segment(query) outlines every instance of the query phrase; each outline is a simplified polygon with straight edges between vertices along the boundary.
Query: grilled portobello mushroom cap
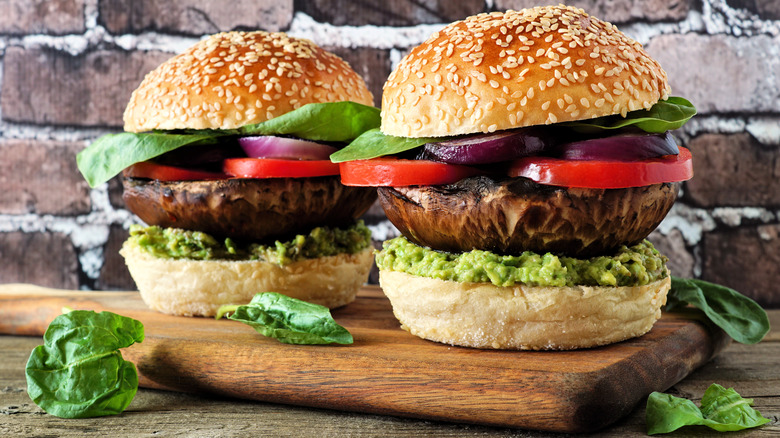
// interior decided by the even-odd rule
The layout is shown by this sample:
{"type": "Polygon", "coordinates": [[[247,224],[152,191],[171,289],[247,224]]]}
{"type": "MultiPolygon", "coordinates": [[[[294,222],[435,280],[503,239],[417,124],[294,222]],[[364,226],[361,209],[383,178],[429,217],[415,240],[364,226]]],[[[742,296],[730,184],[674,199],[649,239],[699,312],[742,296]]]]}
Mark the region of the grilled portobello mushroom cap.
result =
{"type": "Polygon", "coordinates": [[[123,178],[123,198],[127,208],[148,224],[164,227],[173,227],[205,232],[219,238],[227,237],[259,242],[284,238],[307,232],[318,226],[343,226],[351,223],[363,214],[377,198],[374,188],[348,187],[341,184],[337,175],[325,177],[299,178],[238,179],[169,182],[136,178],[123,178]]]}
{"type": "Polygon", "coordinates": [[[593,189],[560,187],[541,185],[525,178],[494,179],[486,176],[479,176],[465,179],[453,184],[440,186],[378,187],[379,200],[388,218],[406,238],[419,245],[450,252],[463,252],[478,248],[500,254],[518,254],[528,250],[543,253],[549,252],[579,257],[587,257],[609,253],[624,245],[637,244],[659,225],[676,200],[679,184],[671,183],[620,189],[593,189]]]}

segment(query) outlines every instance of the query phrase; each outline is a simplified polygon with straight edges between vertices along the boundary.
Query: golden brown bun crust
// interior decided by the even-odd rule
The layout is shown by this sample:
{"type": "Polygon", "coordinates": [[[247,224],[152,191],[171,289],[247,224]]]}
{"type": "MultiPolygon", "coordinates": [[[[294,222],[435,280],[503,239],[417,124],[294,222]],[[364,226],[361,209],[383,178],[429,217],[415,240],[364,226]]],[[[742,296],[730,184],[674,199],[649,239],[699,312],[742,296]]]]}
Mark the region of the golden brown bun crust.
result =
{"type": "Polygon", "coordinates": [[[559,350],[594,347],[637,337],[649,331],[661,314],[660,307],[665,304],[671,281],[669,276],[644,286],[630,287],[531,287],[523,285],[500,287],[485,283],[463,283],[413,276],[402,272],[380,271],[380,285],[392,304],[394,313],[404,329],[421,338],[454,345],[481,348],[537,350],[559,350]]]}
{"type": "Polygon", "coordinates": [[[373,249],[369,248],[352,255],[344,254],[295,262],[284,266],[262,261],[207,261],[160,259],[145,253],[136,246],[126,243],[120,251],[145,303],[152,309],[163,313],[185,316],[214,316],[219,307],[226,304],[247,304],[256,293],[272,291],[332,308],[343,306],[353,301],[358,290],[365,282],[373,262],[373,249]]]}
{"type": "Polygon", "coordinates": [[[477,15],[448,25],[410,52],[391,74],[385,84],[382,99],[382,130],[385,134],[409,137],[443,136],[500,130],[592,118],[651,107],[660,99],[666,99],[671,91],[664,71],[643,49],[639,43],[626,36],[614,26],[589,15],[580,9],[561,5],[477,15]]]}
{"type": "Polygon", "coordinates": [[[179,129],[233,129],[244,125],[258,123],[277,117],[309,103],[349,101],[372,105],[373,99],[362,78],[341,58],[320,48],[308,40],[289,37],[285,33],[251,32],[226,32],[213,35],[199,42],[183,53],[173,57],[148,74],[133,93],[124,114],[125,130],[131,132],[179,129]]]}

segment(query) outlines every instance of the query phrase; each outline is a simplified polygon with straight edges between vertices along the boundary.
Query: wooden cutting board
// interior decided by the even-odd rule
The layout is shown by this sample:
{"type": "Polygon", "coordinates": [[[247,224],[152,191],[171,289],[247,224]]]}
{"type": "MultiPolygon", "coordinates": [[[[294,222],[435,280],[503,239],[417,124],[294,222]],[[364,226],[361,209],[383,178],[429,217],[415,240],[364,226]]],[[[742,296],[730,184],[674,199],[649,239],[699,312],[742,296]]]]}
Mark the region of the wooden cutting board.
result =
{"type": "Polygon", "coordinates": [[[283,344],[258,334],[251,328],[235,321],[168,316],[147,309],[137,292],[60,291],[28,285],[0,285],[0,334],[42,335],[51,320],[66,306],[76,309],[107,310],[140,320],[145,326],[146,340],[123,351],[124,357],[137,365],[142,387],[215,394],[232,397],[340,410],[573,433],[593,431],[610,424],[627,414],[653,390],[664,391],[720,352],[730,341],[723,332],[695,319],[694,314],[665,314],[648,334],[636,339],[595,349],[561,352],[494,351],[455,347],[422,340],[400,329],[389,303],[378,287],[364,287],[354,303],[332,312],[335,319],[352,333],[356,342],[347,346],[299,346],[283,344]]]}

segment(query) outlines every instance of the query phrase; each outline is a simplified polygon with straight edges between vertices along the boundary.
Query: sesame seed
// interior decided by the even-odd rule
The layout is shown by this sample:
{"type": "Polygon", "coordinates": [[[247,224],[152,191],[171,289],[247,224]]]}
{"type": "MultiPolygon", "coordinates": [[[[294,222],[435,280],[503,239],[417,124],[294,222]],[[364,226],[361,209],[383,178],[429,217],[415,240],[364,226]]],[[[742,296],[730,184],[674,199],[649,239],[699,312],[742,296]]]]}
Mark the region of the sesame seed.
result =
{"type": "MultiPolygon", "coordinates": [[[[469,125],[470,129],[489,130],[493,125],[479,117],[468,123],[468,119],[485,115],[496,104],[508,109],[507,121],[514,125],[522,119],[515,112],[535,97],[540,99],[541,115],[529,112],[529,124],[541,123],[545,113],[546,121],[557,120],[565,106],[568,118],[592,106],[607,109],[616,104],[614,96],[631,97],[634,102],[629,108],[628,99],[620,101],[617,111],[638,107],[652,106],[653,100],[647,97],[649,91],[657,96],[668,95],[669,91],[665,75],[650,58],[645,55],[640,45],[626,37],[614,27],[586,14],[580,9],[562,6],[552,6],[511,11],[480,14],[446,26],[420,46],[411,50],[391,74],[385,85],[386,90],[396,86],[405,87],[413,77],[415,82],[429,74],[433,77],[425,87],[417,86],[417,96],[409,94],[404,106],[416,101],[418,106],[423,105],[432,117],[442,119],[448,126],[469,125]],[[443,99],[458,94],[469,111],[463,122],[450,111],[443,110],[433,99],[443,99]],[[544,93],[559,93],[565,97],[544,100],[544,93]],[[571,87],[570,95],[550,90],[571,87]],[[614,77],[602,83],[588,78],[614,77]],[[504,92],[483,93],[487,86],[504,92]],[[552,74],[535,76],[540,70],[552,70],[552,74]],[[606,85],[619,80],[623,89],[606,85]],[[460,67],[467,70],[457,76],[452,73],[460,67]],[[531,77],[533,87],[521,83],[531,77]],[[452,62],[439,63],[446,54],[452,62]],[[435,74],[442,66],[449,73],[435,74]],[[485,68],[477,69],[481,62],[488,64],[485,68]],[[540,68],[532,72],[536,60],[540,68]],[[596,62],[586,66],[591,58],[596,62]],[[417,100],[418,95],[428,100],[417,100]]],[[[383,119],[401,118],[405,109],[396,104],[389,108],[400,107],[394,111],[383,110],[383,119]]],[[[444,125],[436,123],[434,129],[444,125]]]]}

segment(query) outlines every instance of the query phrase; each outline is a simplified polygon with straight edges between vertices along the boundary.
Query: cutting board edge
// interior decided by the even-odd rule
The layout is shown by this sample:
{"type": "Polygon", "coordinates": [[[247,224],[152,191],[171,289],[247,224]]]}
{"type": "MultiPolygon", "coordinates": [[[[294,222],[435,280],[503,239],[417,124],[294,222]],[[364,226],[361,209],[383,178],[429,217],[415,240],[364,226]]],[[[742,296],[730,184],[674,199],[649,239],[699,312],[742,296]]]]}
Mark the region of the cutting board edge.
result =
{"type": "MultiPolygon", "coordinates": [[[[486,406],[475,408],[450,405],[448,413],[440,413],[434,410],[410,410],[408,404],[390,406],[377,403],[371,396],[361,398],[354,396],[350,407],[339,406],[339,399],[327,393],[324,398],[316,399],[316,392],[289,382],[294,388],[287,392],[252,393],[230,390],[228,385],[222,385],[207,377],[202,381],[185,382],[179,379],[178,386],[162,382],[143,372],[143,366],[139,365],[145,387],[182,391],[194,385],[204,392],[223,396],[336,410],[344,410],[431,420],[569,433],[581,433],[597,431],[617,421],[626,415],[652,391],[662,391],[676,383],[692,371],[706,363],[723,349],[723,343],[716,341],[716,346],[699,352],[695,361],[687,363],[691,366],[681,371],[665,374],[655,381],[645,383],[645,389],[640,392],[628,393],[622,390],[619,385],[608,385],[604,389],[601,384],[616,372],[610,367],[599,372],[597,378],[583,378],[596,372],[572,372],[565,377],[579,384],[566,387],[569,391],[548,392],[549,402],[555,405],[554,414],[540,421],[534,416],[523,416],[527,403],[518,403],[518,398],[503,404],[514,408],[509,410],[486,406]],[[486,409],[494,408],[494,415],[488,418],[478,415],[486,409]],[[203,386],[203,382],[211,382],[208,387],[203,386]],[[601,415],[591,415],[596,411],[601,415]]],[[[672,371],[667,365],[636,357],[641,356],[653,357],[664,345],[659,345],[652,349],[638,350],[629,360],[610,366],[627,368],[620,375],[635,371],[636,364],[672,371]]],[[[469,389],[440,387],[425,383],[430,395],[437,397],[471,397],[483,392],[494,394],[501,392],[502,388],[469,389]]],[[[684,338],[689,339],[699,336],[718,336],[719,332],[709,333],[701,323],[695,328],[684,326],[679,330],[691,330],[695,333],[684,338]]],[[[406,375],[401,369],[398,373],[382,375],[385,382],[408,384],[406,375]]],[[[450,370],[439,370],[441,375],[416,374],[421,381],[427,378],[433,381],[443,378],[450,370]]],[[[376,361],[379,369],[390,369],[391,358],[383,356],[376,361]]],[[[531,376],[526,370],[527,375],[521,380],[527,382],[544,375],[541,371],[531,376]]],[[[327,369],[315,366],[308,370],[313,373],[326,373],[327,369]]],[[[275,375],[265,380],[283,382],[285,378],[275,375]]],[[[397,395],[409,398],[414,396],[400,390],[397,395]]],[[[158,342],[177,342],[177,339],[164,340],[159,338],[158,342]]],[[[143,358],[135,358],[134,362],[142,364],[143,358]]],[[[252,346],[245,345],[246,351],[253,350],[252,346]]],[[[185,359],[180,358],[171,361],[177,363],[185,359]]],[[[360,352],[355,352],[351,356],[361,356],[360,352]]],[[[505,396],[509,399],[512,393],[506,392],[505,396]]],[[[338,379],[328,384],[339,384],[338,379]]],[[[375,383],[367,386],[381,387],[375,383]]],[[[191,358],[200,361],[205,358],[191,358]]],[[[679,354],[687,354],[685,349],[679,354]]],[[[482,376],[470,376],[475,379],[482,376]]],[[[673,342],[671,337],[666,342],[673,342]]],[[[353,389],[352,394],[359,393],[353,389]]]]}
{"type": "MultiPolygon", "coordinates": [[[[396,409],[377,407],[372,405],[349,410],[371,413],[460,423],[481,424],[499,427],[508,427],[573,433],[593,431],[604,427],[620,419],[624,414],[619,415],[597,426],[577,423],[562,428],[559,423],[548,425],[527,422],[519,423],[507,421],[496,422],[492,421],[486,421],[478,416],[473,416],[460,419],[428,412],[420,415],[407,411],[400,412],[396,409]]],[[[117,292],[62,291],[53,295],[59,299],[65,299],[68,295],[75,296],[87,303],[97,304],[96,308],[101,308],[100,297],[106,297],[117,299],[125,297],[135,300],[141,300],[137,292],[117,292]]],[[[692,371],[705,363],[720,352],[727,344],[722,345],[717,339],[713,340],[707,337],[705,332],[705,349],[711,353],[703,353],[702,358],[686,371],[674,379],[666,376],[663,385],[667,387],[658,390],[664,390],[683,378],[692,371]]],[[[262,398],[251,398],[254,400],[258,400],[328,409],[333,409],[334,404],[315,404],[302,402],[290,403],[284,399],[262,398]]],[[[365,288],[372,297],[382,297],[381,292],[378,288],[365,288]]],[[[239,398],[247,398],[213,390],[210,393],[226,395],[239,398]]],[[[688,327],[700,327],[694,331],[700,330],[704,323],[698,322],[694,324],[689,324],[688,327]]],[[[53,308],[46,314],[53,318],[59,312],[53,308]]],[[[0,284],[0,300],[8,295],[0,284]]],[[[182,391],[184,388],[164,388],[182,391]]],[[[0,334],[3,322],[0,317],[0,334]]],[[[564,411],[568,408],[555,407],[564,411]]],[[[28,333],[40,335],[43,330],[38,333],[28,333]]],[[[637,399],[640,400],[645,396],[641,396],[637,399]]],[[[49,296],[44,293],[40,296],[49,296]]],[[[122,313],[119,309],[113,310],[122,313]]],[[[0,314],[4,313],[0,308],[0,314]]],[[[337,407],[336,410],[344,410],[337,407]]],[[[587,390],[593,392],[592,388],[587,390]]],[[[635,401],[632,406],[637,405],[635,401]]]]}

